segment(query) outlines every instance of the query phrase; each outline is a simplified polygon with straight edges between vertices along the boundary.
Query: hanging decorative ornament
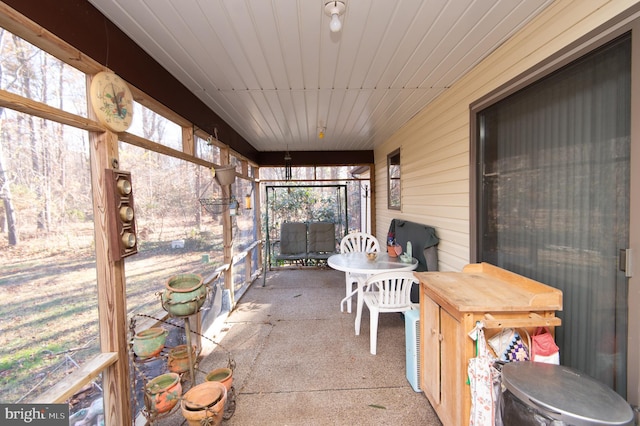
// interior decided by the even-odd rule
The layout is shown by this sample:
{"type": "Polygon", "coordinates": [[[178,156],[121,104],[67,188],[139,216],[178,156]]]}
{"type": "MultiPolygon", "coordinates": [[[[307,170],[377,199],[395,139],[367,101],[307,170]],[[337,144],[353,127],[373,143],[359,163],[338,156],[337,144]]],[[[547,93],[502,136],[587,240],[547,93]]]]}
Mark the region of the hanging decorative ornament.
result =
{"type": "Polygon", "coordinates": [[[285,180],[287,180],[287,181],[292,179],[292,171],[291,160],[292,160],[291,156],[288,151],[287,151],[284,158],[285,164],[285,180]]]}

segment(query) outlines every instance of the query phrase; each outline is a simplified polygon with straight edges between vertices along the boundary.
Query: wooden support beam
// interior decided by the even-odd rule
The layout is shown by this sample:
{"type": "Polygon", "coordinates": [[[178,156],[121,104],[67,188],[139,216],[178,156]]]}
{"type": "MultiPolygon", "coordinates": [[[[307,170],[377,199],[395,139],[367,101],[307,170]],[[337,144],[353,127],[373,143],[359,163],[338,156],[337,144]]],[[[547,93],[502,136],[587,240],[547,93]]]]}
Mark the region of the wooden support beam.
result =
{"type": "MultiPolygon", "coordinates": [[[[257,258],[257,264],[259,269],[264,263],[264,246],[265,248],[262,222],[261,209],[260,178],[260,169],[254,166],[253,171],[254,178],[253,187],[253,207],[255,214],[255,224],[257,232],[257,241],[259,242],[259,246],[257,258]]],[[[266,274],[266,270],[262,272],[266,274]]]]}
{"type": "Polygon", "coordinates": [[[0,107],[4,107],[27,114],[85,130],[100,132],[105,131],[105,127],[95,120],[88,119],[50,106],[46,104],[23,97],[4,90],[0,89],[0,107]]]}
{"type": "Polygon", "coordinates": [[[191,127],[182,127],[182,140],[183,152],[191,156],[196,156],[195,149],[195,144],[193,130],[191,127]]]}
{"type": "MultiPolygon", "coordinates": [[[[132,425],[129,364],[128,328],[124,260],[111,261],[110,251],[119,249],[110,245],[110,233],[117,231],[110,228],[108,206],[105,182],[105,169],[112,168],[113,160],[118,160],[118,135],[109,131],[99,133],[89,132],[91,177],[93,192],[93,208],[95,220],[96,259],[98,304],[98,315],[100,331],[100,345],[102,352],[116,352],[118,361],[103,372],[103,389],[105,424],[112,425],[132,425]]],[[[94,112],[89,107],[90,118],[94,112]]],[[[89,80],[86,88],[90,87],[89,80]]]]}

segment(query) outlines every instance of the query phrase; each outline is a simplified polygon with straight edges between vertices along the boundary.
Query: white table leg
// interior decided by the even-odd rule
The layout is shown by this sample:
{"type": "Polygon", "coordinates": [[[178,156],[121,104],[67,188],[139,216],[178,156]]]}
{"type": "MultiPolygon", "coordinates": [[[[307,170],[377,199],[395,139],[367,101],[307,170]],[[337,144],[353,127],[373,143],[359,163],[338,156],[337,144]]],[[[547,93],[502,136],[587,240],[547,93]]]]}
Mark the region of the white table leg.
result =
{"type": "Polygon", "coordinates": [[[357,312],[355,322],[355,335],[359,335],[360,331],[363,303],[363,295],[364,285],[367,279],[367,276],[357,276],[358,283],[357,298],[357,312]]]}
{"type": "MultiPolygon", "coordinates": [[[[344,312],[344,308],[345,304],[350,303],[351,299],[355,293],[356,294],[358,291],[357,287],[356,289],[351,292],[351,293],[341,300],[341,312],[344,312]]],[[[351,311],[349,308],[348,312],[351,313],[351,311]]]]}

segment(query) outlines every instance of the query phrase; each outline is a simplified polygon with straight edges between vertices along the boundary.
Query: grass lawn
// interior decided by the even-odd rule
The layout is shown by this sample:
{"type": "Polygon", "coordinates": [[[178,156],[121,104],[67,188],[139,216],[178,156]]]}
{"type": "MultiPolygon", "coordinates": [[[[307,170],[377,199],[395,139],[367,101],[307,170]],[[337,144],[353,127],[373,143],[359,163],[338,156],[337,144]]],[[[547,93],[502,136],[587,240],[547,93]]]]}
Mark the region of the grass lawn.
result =
{"type": "MultiPolygon", "coordinates": [[[[96,274],[94,252],[90,242],[82,244],[78,239],[73,247],[67,244],[62,248],[50,239],[35,238],[20,243],[17,247],[9,247],[3,238],[0,243],[0,403],[29,402],[77,367],[73,363],[81,364],[99,352],[96,274]]],[[[196,240],[187,240],[184,249],[171,249],[170,242],[142,243],[138,254],[125,258],[125,270],[129,318],[136,313],[152,314],[161,309],[159,294],[164,288],[164,284],[172,275],[188,272],[203,272],[202,254],[211,255],[207,270],[216,264],[215,254],[221,252],[221,248],[203,244],[196,240]]]]}

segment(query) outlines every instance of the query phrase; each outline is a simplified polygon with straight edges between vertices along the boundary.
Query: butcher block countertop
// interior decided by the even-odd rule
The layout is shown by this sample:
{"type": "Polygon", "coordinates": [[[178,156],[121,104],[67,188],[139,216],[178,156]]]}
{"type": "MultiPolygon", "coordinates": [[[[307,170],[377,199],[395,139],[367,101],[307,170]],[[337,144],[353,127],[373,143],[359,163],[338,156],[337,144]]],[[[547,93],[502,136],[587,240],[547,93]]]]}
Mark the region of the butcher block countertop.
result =
{"type": "Polygon", "coordinates": [[[415,272],[425,292],[439,304],[449,306],[459,312],[490,312],[498,309],[503,312],[515,312],[549,310],[562,310],[562,292],[552,287],[487,263],[465,265],[463,272],[415,272]]]}
{"type": "Polygon", "coordinates": [[[547,285],[487,263],[466,265],[461,272],[414,272],[420,283],[420,385],[444,426],[469,424],[471,405],[470,385],[467,381],[469,360],[477,355],[475,342],[471,336],[481,323],[488,339],[505,328],[525,329],[530,336],[539,327],[547,327],[552,335],[561,323],[561,318],[555,316],[556,311],[562,310],[562,292],[547,285]]]}

